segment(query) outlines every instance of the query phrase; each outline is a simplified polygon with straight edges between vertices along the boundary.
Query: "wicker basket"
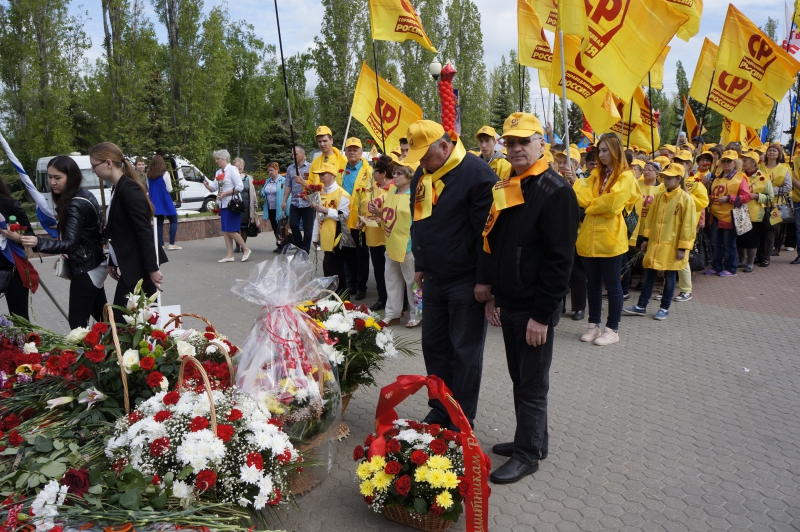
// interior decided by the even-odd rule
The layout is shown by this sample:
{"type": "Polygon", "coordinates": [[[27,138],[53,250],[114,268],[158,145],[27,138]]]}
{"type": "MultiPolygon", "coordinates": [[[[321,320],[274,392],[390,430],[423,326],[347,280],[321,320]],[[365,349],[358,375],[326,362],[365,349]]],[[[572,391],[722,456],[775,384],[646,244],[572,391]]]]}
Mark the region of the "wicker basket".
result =
{"type": "Polygon", "coordinates": [[[289,488],[294,496],[300,496],[312,490],[320,482],[313,470],[315,468],[309,468],[300,473],[296,471],[291,472],[288,477],[289,488]]]}
{"type": "MultiPolygon", "coordinates": [[[[340,441],[348,437],[351,431],[348,425],[344,421],[340,421],[337,439],[340,441]]],[[[355,390],[352,392],[342,396],[342,419],[344,416],[344,414],[349,403],[355,390]]]]}
{"type": "Polygon", "coordinates": [[[450,520],[444,521],[440,517],[429,514],[421,515],[413,512],[409,512],[404,506],[397,505],[383,508],[383,514],[388,520],[399,523],[424,532],[436,532],[448,530],[454,522],[450,520]]]}

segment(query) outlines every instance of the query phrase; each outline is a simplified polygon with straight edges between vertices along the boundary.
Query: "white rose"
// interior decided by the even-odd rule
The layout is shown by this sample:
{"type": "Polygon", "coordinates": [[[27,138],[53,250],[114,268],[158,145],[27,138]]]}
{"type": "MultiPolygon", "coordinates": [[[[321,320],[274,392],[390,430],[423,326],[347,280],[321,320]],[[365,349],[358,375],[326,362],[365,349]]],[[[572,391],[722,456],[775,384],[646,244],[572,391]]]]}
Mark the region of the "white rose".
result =
{"type": "Polygon", "coordinates": [[[140,361],[139,354],[138,350],[130,349],[123,354],[122,361],[123,367],[126,373],[131,374],[133,365],[139,365],[140,361]]]}
{"type": "Polygon", "coordinates": [[[194,346],[182,340],[177,340],[176,345],[178,354],[181,359],[190,356],[195,356],[196,352],[194,346]]]}
{"type": "Polygon", "coordinates": [[[24,354],[29,354],[38,353],[38,351],[35,343],[33,342],[29,342],[31,343],[25,343],[22,350],[24,354]]]}
{"type": "Polygon", "coordinates": [[[78,345],[86,336],[91,330],[87,328],[79,327],[74,329],[67,335],[65,339],[67,343],[74,345],[78,345]]]}
{"type": "Polygon", "coordinates": [[[160,383],[160,387],[162,391],[166,391],[168,389],[169,383],[166,377],[162,377],[162,379],[160,383]]]}

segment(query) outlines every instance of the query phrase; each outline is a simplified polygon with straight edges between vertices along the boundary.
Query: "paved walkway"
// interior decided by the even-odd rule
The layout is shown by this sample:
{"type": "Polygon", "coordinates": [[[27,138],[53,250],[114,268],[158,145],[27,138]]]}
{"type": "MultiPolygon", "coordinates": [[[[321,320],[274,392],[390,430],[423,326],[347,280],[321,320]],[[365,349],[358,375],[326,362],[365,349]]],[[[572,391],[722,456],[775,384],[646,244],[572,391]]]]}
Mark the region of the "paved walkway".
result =
{"type": "MultiPolygon", "coordinates": [[[[583,344],[577,339],[587,324],[566,318],[557,328],[555,353],[551,374],[549,456],[536,474],[514,485],[492,487],[490,531],[644,530],[649,531],[709,530],[799,530],[800,522],[800,266],[788,265],[795,253],[785,252],[768,267],[732,278],[696,278],[693,302],[675,304],[666,322],[636,317],[623,317],[620,344],[605,348],[583,344]]],[[[255,251],[249,263],[216,264],[225,252],[221,238],[183,243],[185,250],[170,253],[171,262],[165,266],[165,304],[181,303],[184,310],[205,315],[236,343],[244,339],[257,312],[257,306],[236,299],[228,290],[235,279],[246,277],[255,262],[272,259],[273,238],[263,235],[252,241],[255,251]]],[[[337,462],[323,485],[299,500],[300,512],[289,511],[277,526],[298,532],[317,531],[408,530],[370,512],[358,494],[351,451],[373,427],[377,389],[358,390],[344,418],[354,434],[338,445],[337,462]]],[[[500,331],[491,327],[486,343],[484,373],[476,432],[485,449],[512,438],[514,426],[509,385],[500,331]]],[[[66,332],[66,324],[42,292],[33,297],[37,320],[43,326],[66,332]]],[[[389,362],[379,384],[390,383],[396,374],[425,373],[422,357],[389,362]]],[[[51,275],[51,258],[39,271],[66,307],[68,283],[51,275]]],[[[420,419],[426,412],[424,396],[417,395],[403,404],[399,415],[420,419]]],[[[372,282],[367,302],[376,298],[372,282]]],[[[109,281],[106,292],[113,294],[113,281],[109,281]]],[[[453,529],[464,530],[463,518],[453,529]]],[[[418,328],[408,336],[418,338],[418,328]]],[[[503,458],[491,456],[496,465],[503,458]]]]}

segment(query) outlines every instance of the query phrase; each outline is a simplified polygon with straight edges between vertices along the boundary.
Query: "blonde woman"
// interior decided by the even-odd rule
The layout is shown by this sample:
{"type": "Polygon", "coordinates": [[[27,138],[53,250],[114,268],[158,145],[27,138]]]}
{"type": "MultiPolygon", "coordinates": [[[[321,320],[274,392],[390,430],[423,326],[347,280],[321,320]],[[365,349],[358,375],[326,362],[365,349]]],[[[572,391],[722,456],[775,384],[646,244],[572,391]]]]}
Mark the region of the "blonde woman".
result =
{"type": "Polygon", "coordinates": [[[251,251],[246,245],[240,234],[240,228],[241,218],[240,213],[229,211],[227,207],[232,196],[241,192],[244,187],[238,169],[230,163],[230,155],[228,151],[223,149],[214,152],[214,158],[218,168],[213,182],[205,181],[204,185],[210,192],[217,192],[217,205],[220,210],[221,230],[224,237],[227,253],[225,257],[217,262],[225,263],[234,261],[233,250],[234,242],[244,250],[244,254],[241,260],[245,262],[249,259],[251,251]]]}
{"type": "MultiPolygon", "coordinates": [[[[242,158],[237,157],[233,160],[233,164],[237,169],[242,179],[243,189],[241,193],[241,197],[247,209],[240,216],[240,235],[243,241],[247,242],[248,227],[250,223],[255,223],[256,212],[258,207],[258,202],[252,177],[244,171],[245,163],[242,158]]],[[[242,248],[237,244],[235,252],[242,252],[242,248]]]]}

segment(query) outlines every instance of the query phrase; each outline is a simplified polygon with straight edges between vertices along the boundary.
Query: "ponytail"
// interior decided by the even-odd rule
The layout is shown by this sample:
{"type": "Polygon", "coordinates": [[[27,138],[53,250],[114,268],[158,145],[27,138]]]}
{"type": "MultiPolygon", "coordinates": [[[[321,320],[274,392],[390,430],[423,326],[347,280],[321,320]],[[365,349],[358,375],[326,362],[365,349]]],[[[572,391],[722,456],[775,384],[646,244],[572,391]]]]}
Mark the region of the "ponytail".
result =
{"type": "Polygon", "coordinates": [[[121,149],[113,143],[109,142],[103,142],[90,149],[89,153],[90,156],[100,161],[110,160],[114,166],[121,169],[124,177],[129,179],[137,185],[146,199],[148,205],[150,218],[154,215],[154,208],[144,187],[137,178],[134,167],[131,164],[125,157],[121,149]]]}

